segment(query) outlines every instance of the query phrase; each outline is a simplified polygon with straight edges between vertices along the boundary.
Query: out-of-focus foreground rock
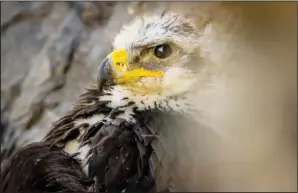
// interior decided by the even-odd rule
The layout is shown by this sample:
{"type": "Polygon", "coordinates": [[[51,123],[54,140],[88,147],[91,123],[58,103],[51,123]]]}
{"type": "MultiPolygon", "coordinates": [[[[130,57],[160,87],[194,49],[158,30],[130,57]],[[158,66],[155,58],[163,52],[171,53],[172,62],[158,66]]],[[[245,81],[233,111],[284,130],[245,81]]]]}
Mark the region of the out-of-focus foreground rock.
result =
{"type": "Polygon", "coordinates": [[[193,19],[202,32],[209,22],[213,24],[213,28],[208,31],[204,47],[209,51],[210,61],[222,67],[226,86],[225,92],[221,93],[217,101],[210,110],[208,122],[220,133],[228,137],[235,151],[228,155],[223,156],[227,165],[223,164],[220,177],[209,182],[208,186],[213,186],[215,191],[297,191],[296,182],[297,178],[295,162],[297,149],[292,146],[297,142],[297,81],[297,56],[297,31],[295,27],[297,11],[296,3],[258,3],[258,5],[251,3],[217,3],[179,2],[175,3],[155,2],[48,2],[1,2],[1,135],[7,137],[2,139],[2,149],[10,146],[14,140],[20,146],[40,139],[48,132],[50,125],[65,113],[78,96],[91,82],[99,64],[110,50],[112,40],[122,26],[136,16],[146,11],[173,10],[193,19]]]}

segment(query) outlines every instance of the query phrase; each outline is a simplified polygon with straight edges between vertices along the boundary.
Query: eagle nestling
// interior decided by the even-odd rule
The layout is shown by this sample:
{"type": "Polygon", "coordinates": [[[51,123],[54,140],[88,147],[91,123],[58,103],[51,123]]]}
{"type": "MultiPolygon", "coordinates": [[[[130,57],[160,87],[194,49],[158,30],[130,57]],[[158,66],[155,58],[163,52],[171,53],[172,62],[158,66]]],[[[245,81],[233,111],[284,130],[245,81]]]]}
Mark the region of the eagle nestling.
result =
{"type": "MultiPolygon", "coordinates": [[[[50,144],[68,154],[76,154],[72,158],[80,160],[86,175],[95,181],[88,187],[82,185],[78,186],[90,191],[108,192],[113,191],[162,191],[171,190],[170,177],[165,177],[164,173],[168,173],[170,166],[174,162],[174,158],[166,143],[159,138],[170,135],[168,131],[175,128],[185,129],[185,122],[192,122],[191,118],[195,115],[194,98],[199,80],[199,74],[203,67],[199,60],[197,52],[199,48],[199,32],[191,22],[179,15],[169,12],[163,12],[162,14],[138,18],[130,24],[124,27],[116,37],[113,44],[113,50],[101,64],[98,71],[97,85],[82,94],[72,110],[52,125],[52,129],[38,146],[45,144],[50,144]]],[[[21,157],[20,161],[32,158],[21,157]]],[[[69,163],[69,167],[73,167],[74,163],[69,163]]],[[[27,149],[37,147],[30,145],[27,149]]],[[[10,183],[8,178],[5,183],[10,183]]],[[[82,180],[84,175],[80,173],[82,180]]],[[[68,174],[72,176],[77,177],[73,174],[68,174]]]]}

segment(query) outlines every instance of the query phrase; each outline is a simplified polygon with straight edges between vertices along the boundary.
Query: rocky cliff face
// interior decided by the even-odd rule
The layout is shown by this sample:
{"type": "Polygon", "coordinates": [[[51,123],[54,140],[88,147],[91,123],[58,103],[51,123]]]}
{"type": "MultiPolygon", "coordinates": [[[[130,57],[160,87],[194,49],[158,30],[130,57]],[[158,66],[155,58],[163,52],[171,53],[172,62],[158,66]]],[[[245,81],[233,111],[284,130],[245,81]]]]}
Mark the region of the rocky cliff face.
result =
{"type": "Polygon", "coordinates": [[[9,146],[12,141],[12,136],[19,137],[17,145],[23,145],[33,141],[40,140],[49,129],[51,124],[66,112],[76,98],[91,81],[101,60],[110,50],[110,45],[113,38],[118,32],[123,23],[128,22],[134,15],[127,12],[132,4],[126,3],[99,2],[6,2],[1,2],[1,116],[1,131],[5,133],[6,138],[3,139],[2,148],[9,146]]]}

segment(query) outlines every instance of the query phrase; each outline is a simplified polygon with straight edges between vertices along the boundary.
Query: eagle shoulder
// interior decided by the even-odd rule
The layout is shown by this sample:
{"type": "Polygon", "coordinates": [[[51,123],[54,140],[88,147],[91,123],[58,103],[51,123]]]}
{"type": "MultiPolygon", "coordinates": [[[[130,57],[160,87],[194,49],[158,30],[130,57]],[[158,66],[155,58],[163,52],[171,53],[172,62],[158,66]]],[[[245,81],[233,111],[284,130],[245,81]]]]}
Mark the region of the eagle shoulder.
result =
{"type": "Polygon", "coordinates": [[[95,178],[97,190],[101,192],[112,191],[124,191],[128,192],[133,191],[143,191],[147,192],[155,190],[155,182],[150,172],[148,158],[152,152],[151,147],[145,144],[136,133],[134,129],[136,124],[132,124],[123,119],[118,118],[104,125],[92,140],[92,155],[89,164],[89,172],[90,177],[95,178]]]}

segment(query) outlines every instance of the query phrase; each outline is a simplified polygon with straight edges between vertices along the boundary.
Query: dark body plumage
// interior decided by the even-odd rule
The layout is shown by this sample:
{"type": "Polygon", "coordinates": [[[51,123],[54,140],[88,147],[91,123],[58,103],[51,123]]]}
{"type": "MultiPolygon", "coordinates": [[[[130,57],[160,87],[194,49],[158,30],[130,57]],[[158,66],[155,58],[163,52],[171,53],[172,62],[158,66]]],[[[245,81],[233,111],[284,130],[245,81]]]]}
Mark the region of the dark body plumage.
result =
{"type": "Polygon", "coordinates": [[[0,192],[87,192],[88,186],[92,185],[92,180],[87,177],[82,170],[79,162],[72,156],[62,151],[58,148],[47,143],[33,143],[18,150],[11,158],[5,169],[1,171],[0,186],[0,192]]]}
{"type": "MultiPolygon", "coordinates": [[[[175,164],[183,164],[181,159],[191,159],[191,157],[197,150],[191,147],[186,147],[183,141],[191,139],[183,139],[183,133],[187,128],[190,134],[192,129],[187,127],[192,121],[185,116],[169,112],[155,111],[149,111],[135,112],[134,117],[136,121],[134,124],[122,119],[116,117],[124,112],[119,109],[113,109],[107,106],[110,101],[99,101],[98,96],[102,93],[95,89],[90,89],[82,95],[72,110],[65,116],[53,124],[53,128],[46,136],[42,142],[29,145],[17,151],[10,163],[2,173],[1,182],[1,190],[20,190],[46,192],[53,190],[69,192],[74,191],[119,192],[123,191],[130,192],[147,192],[166,191],[171,189],[171,184],[173,169],[175,164]],[[88,161],[89,179],[85,176],[78,159],[75,155],[66,154],[63,150],[67,142],[72,141],[78,139],[84,145],[90,145],[89,157],[88,161]],[[99,113],[103,113],[112,118],[110,121],[103,121],[93,124],[82,124],[77,127],[74,121],[80,119],[85,119],[99,113]],[[32,188],[31,184],[38,179],[45,179],[32,188]],[[184,152],[187,149],[185,156],[179,157],[179,149],[184,152]],[[84,134],[80,136],[80,128],[84,129],[84,134]],[[35,166],[36,160],[42,160],[35,166]],[[18,184],[19,180],[23,183],[18,184]],[[26,176],[30,178],[25,180],[26,176]],[[192,148],[194,152],[190,151],[192,148]]],[[[181,179],[180,189],[185,189],[181,179]]],[[[129,101],[127,106],[134,105],[133,101],[129,101]]],[[[202,127],[200,128],[209,132],[209,129],[202,127]]],[[[195,140],[199,139],[195,136],[195,140]]],[[[179,177],[179,173],[175,176],[179,177]]]]}
{"type": "MultiPolygon", "coordinates": [[[[130,192],[130,191],[147,192],[156,191],[155,182],[149,163],[149,158],[153,152],[151,143],[157,136],[156,129],[164,125],[160,123],[153,123],[153,116],[161,117],[160,112],[147,112],[137,113],[135,108],[135,120],[138,121],[134,124],[130,123],[123,119],[116,117],[124,112],[123,107],[114,110],[106,105],[111,101],[99,101],[97,97],[103,94],[96,89],[90,89],[81,96],[79,100],[74,107],[67,115],[56,122],[53,127],[50,133],[45,137],[44,141],[55,145],[63,149],[68,141],[79,139],[81,146],[88,145],[92,147],[88,153],[91,157],[88,159],[89,167],[89,176],[92,178],[96,177],[96,181],[94,185],[96,190],[102,192],[119,192],[124,190],[130,192]],[[93,124],[83,124],[75,126],[74,121],[80,119],[86,119],[97,114],[103,114],[112,119],[109,121],[104,120],[93,124]],[[85,131],[83,135],[79,136],[81,128],[85,131]]],[[[127,107],[135,103],[132,101],[128,101],[127,107]]]]}
{"type": "MultiPolygon", "coordinates": [[[[138,111],[134,108],[134,118],[137,122],[131,123],[116,116],[123,114],[126,108],[135,103],[128,100],[126,106],[113,109],[108,106],[111,101],[100,101],[98,96],[103,94],[95,88],[89,90],[81,96],[71,111],[66,115],[53,124],[53,128],[46,136],[42,142],[33,144],[18,150],[4,171],[1,180],[1,190],[20,190],[48,192],[52,190],[69,192],[74,191],[119,192],[123,191],[130,192],[146,192],[167,191],[171,189],[171,183],[173,176],[182,178],[179,189],[186,189],[185,185],[182,183],[183,177],[175,174],[173,170],[175,164],[183,164],[183,159],[191,159],[191,157],[198,149],[186,146],[186,141],[192,139],[184,139],[183,134],[186,128],[190,134],[192,129],[186,126],[191,124],[196,128],[196,123],[192,124],[192,120],[185,116],[172,112],[165,112],[156,110],[138,111]],[[64,152],[64,148],[67,143],[74,140],[78,140],[82,146],[87,145],[91,147],[88,153],[88,179],[84,174],[78,158],[74,155],[70,156],[64,152]],[[80,124],[75,124],[76,120],[87,119],[97,114],[103,114],[109,117],[109,121],[104,120],[91,124],[84,123],[80,124]],[[46,179],[46,181],[41,181],[35,187],[30,185],[38,179],[46,179]],[[84,129],[84,133],[80,135],[80,129],[84,129]],[[37,159],[42,161],[35,165],[37,159]],[[22,184],[16,184],[21,180],[22,184]],[[181,156],[183,150],[185,155],[181,156]],[[30,178],[25,180],[26,176],[30,178]],[[47,166],[50,170],[46,170],[47,166]]],[[[202,126],[200,128],[208,132],[210,131],[202,126]]],[[[194,136],[195,140],[204,140],[194,136]]]]}

